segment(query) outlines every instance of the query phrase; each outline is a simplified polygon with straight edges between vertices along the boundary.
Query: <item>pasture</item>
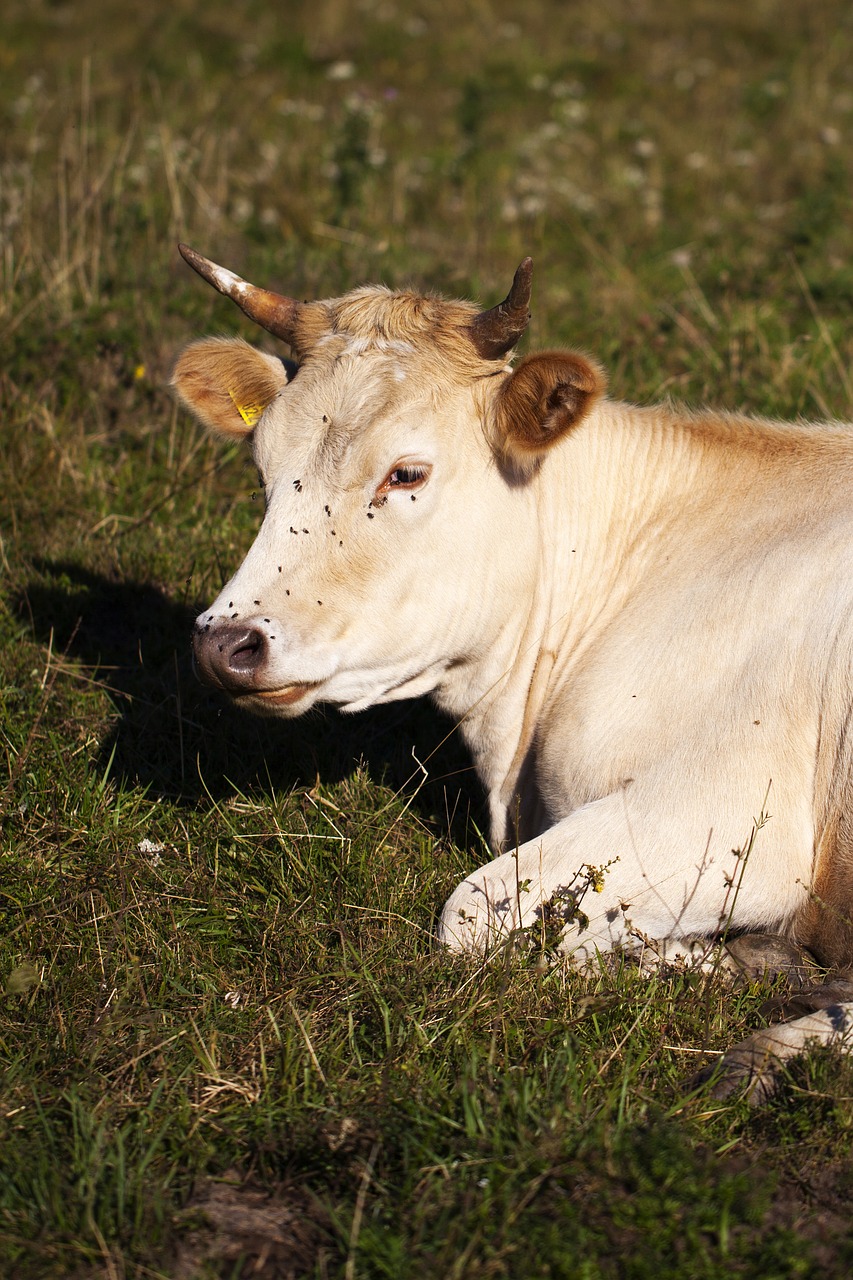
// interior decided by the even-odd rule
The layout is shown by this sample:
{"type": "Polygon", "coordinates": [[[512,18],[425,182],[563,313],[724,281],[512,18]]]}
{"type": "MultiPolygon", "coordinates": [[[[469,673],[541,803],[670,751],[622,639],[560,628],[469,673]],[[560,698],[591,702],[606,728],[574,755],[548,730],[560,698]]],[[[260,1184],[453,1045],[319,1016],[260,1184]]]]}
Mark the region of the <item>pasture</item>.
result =
{"type": "Polygon", "coordinates": [[[254,281],[306,298],[334,295],[367,280],[498,302],[525,254],[534,256],[533,319],[522,349],[573,344],[605,365],[613,395],[643,403],[663,396],[785,418],[853,418],[853,221],[853,14],[843,0],[530,1],[522,8],[505,0],[292,0],[291,4],[7,0],[0,37],[0,576],[0,734],[0,1274],[20,1280],[189,1280],[193,1277],[492,1278],[845,1277],[853,1265],[853,1068],[833,1053],[799,1060],[763,1109],[691,1087],[692,1073],[759,1026],[773,987],[678,971],[650,976],[625,963],[581,975],[535,949],[483,966],[436,950],[435,915],[460,877],[486,858],[482,797],[453,727],[422,702],[288,723],[247,719],[193,680],[188,651],[191,620],[237,566],[259,523],[261,495],[244,449],[209,438],[172,400],[168,376],[181,345],[202,334],[239,334],[273,351],[275,344],[189,272],[175,250],[182,239],[254,281]]]}

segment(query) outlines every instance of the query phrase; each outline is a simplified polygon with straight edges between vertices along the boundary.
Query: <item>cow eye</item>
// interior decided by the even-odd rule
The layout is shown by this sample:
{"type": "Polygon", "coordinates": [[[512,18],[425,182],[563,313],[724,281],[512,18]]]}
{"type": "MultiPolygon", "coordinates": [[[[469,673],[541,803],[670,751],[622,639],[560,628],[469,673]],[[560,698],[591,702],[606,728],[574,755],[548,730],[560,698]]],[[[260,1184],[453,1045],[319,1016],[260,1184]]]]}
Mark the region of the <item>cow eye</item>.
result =
{"type": "Polygon", "coordinates": [[[395,489],[412,490],[420,488],[428,478],[431,468],[424,465],[405,465],[399,464],[390,471],[377,492],[384,495],[395,489]]]}

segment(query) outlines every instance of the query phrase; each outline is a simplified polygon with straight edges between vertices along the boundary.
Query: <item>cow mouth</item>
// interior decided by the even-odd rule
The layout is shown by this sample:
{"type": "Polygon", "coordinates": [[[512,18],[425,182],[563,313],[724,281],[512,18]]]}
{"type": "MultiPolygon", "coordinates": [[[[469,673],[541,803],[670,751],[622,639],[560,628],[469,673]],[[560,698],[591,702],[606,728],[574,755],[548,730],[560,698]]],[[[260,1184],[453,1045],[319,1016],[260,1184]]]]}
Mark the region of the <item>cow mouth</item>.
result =
{"type": "Polygon", "coordinates": [[[245,696],[261,699],[266,705],[275,706],[288,706],[297,702],[318,686],[316,682],[300,684],[293,684],[270,690],[253,690],[245,696]]]}

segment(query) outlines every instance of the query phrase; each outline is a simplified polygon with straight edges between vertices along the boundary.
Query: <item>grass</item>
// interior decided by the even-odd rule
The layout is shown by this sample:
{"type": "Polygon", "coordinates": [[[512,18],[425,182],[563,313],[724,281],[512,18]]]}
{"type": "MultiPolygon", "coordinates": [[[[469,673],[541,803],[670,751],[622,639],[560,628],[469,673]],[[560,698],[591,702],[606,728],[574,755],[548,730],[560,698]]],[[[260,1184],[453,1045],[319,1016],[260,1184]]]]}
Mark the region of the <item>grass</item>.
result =
{"type": "Polygon", "coordinates": [[[606,363],[615,395],[644,401],[666,394],[765,414],[849,417],[853,233],[848,210],[853,110],[853,16],[840,0],[634,4],[490,3],[349,3],[117,5],[86,0],[9,0],[0,44],[0,403],[2,510],[0,866],[0,1272],[18,1278],[241,1276],[610,1278],[848,1275],[851,1265],[852,1069],[829,1055],[801,1062],[763,1112],[690,1094],[689,1079],[704,1057],[760,1025],[766,986],[737,991],[699,975],[644,976],[626,967],[584,976],[516,957],[482,968],[446,958],[431,943],[436,911],[465,870],[483,860],[483,804],[452,727],[421,703],[282,725],[245,719],[194,683],[187,658],[189,621],[239,561],[260,519],[252,472],[241,451],[210,440],[174,406],[165,384],[180,344],[207,331],[268,340],[190,275],[174,251],[180,237],[250,277],[302,296],[326,296],[376,278],[498,301],[526,252],[537,261],[531,345],[579,344],[606,363]]]}

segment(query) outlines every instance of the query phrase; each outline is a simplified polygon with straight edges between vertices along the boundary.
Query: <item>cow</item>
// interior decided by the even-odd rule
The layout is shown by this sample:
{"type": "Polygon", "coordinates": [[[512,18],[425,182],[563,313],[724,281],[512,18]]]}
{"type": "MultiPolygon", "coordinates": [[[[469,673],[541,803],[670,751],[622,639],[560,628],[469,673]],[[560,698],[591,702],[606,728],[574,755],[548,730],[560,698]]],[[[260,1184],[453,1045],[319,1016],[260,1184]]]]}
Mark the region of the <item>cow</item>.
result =
{"type": "MultiPolygon", "coordinates": [[[[249,442],[266,498],[264,522],[243,563],[194,626],[194,660],[200,677],[254,711],[292,719],[322,701],[349,712],[426,693],[458,723],[487,796],[494,857],[458,885],[439,916],[438,937],[450,950],[484,954],[509,941],[538,941],[584,965],[613,952],[641,952],[668,963],[708,956],[708,940],[770,930],[834,968],[853,960],[853,425],[785,423],[667,404],[639,407],[608,398],[603,370],[577,351],[547,350],[512,359],[529,319],[532,262],[522,261],[506,299],[491,309],[383,287],[361,287],[339,298],[302,303],[253,285],[182,245],[188,265],[291,350],[289,360],[235,339],[203,338],[182,351],[172,379],[180,399],[208,428],[249,442]]],[[[804,1018],[809,1027],[742,1051],[735,1072],[798,1051],[806,1038],[847,1039],[853,1005],[842,1000],[804,1018]]]]}

